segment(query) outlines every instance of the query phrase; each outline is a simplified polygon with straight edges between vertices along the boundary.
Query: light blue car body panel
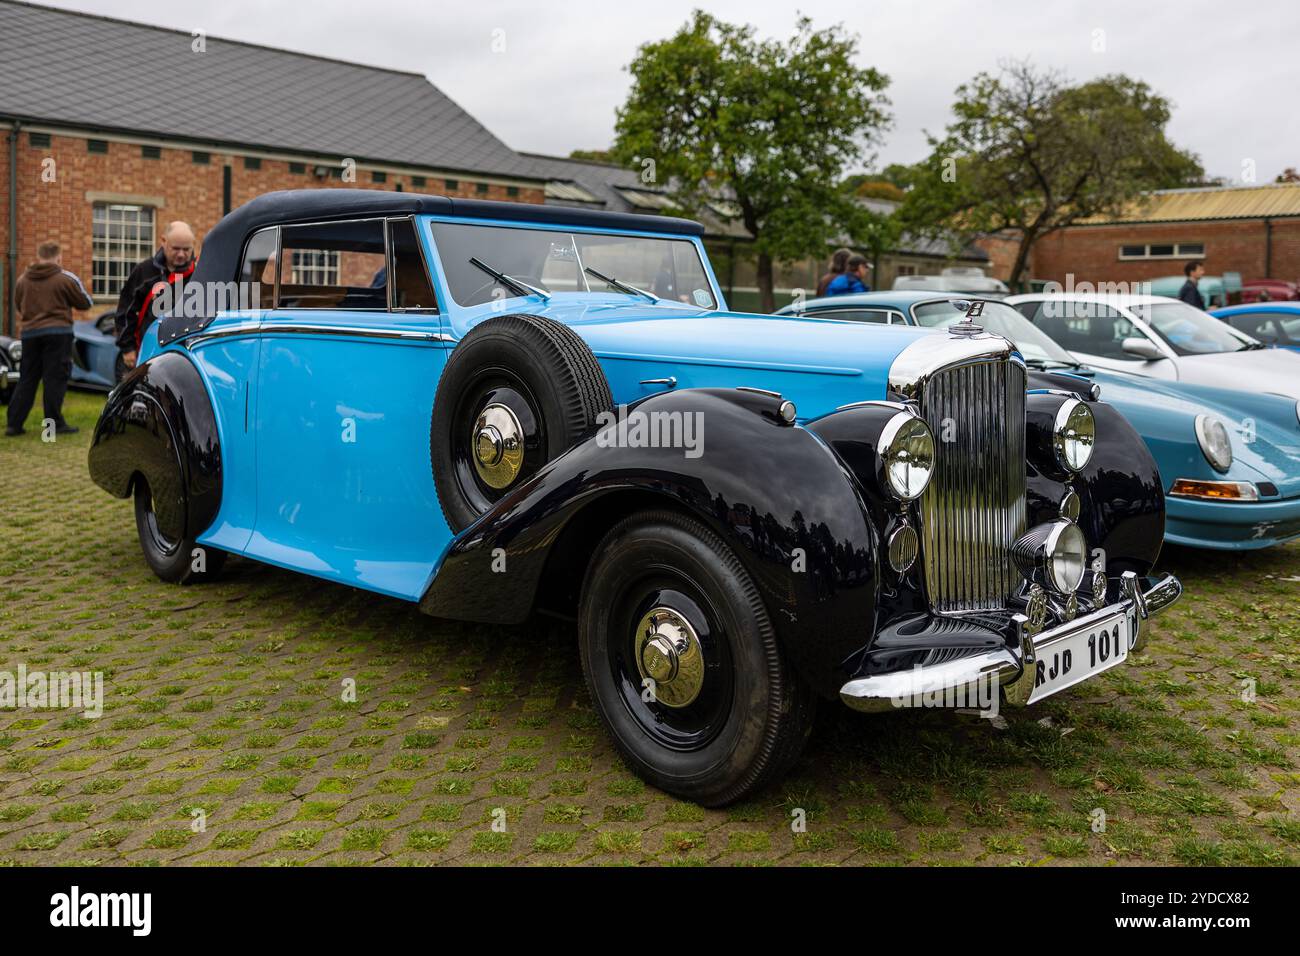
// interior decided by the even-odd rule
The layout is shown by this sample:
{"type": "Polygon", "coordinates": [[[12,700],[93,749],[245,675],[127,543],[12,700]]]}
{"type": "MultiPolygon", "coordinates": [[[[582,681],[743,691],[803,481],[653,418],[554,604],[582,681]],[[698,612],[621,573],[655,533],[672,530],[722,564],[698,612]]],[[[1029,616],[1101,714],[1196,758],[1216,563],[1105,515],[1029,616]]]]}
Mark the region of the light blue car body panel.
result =
{"type": "Polygon", "coordinates": [[[70,377],[70,384],[90,388],[108,390],[115,386],[118,349],[115,337],[100,330],[98,326],[101,317],[77,320],[73,326],[75,358],[70,377]]]}
{"type": "MultiPolygon", "coordinates": [[[[1223,502],[1167,496],[1166,541],[1201,548],[1240,550],[1268,547],[1300,536],[1300,423],[1295,402],[1287,397],[1128,375],[1112,371],[1089,369],[1074,373],[1101,385],[1101,400],[1114,405],[1142,437],[1156,461],[1167,493],[1176,479],[1230,480],[1274,483],[1279,494],[1256,502],[1223,502]],[[1233,462],[1226,475],[1215,471],[1201,452],[1194,433],[1194,420],[1200,414],[1214,415],[1226,424],[1233,449],[1233,462]]],[[[810,317],[825,309],[866,308],[891,310],[913,323],[911,307],[922,302],[971,298],[943,293],[884,291],[811,300],[800,306],[810,317]]],[[[793,312],[795,306],[788,306],[778,314],[793,312]]],[[[896,326],[870,326],[884,330],[896,326]]]]}
{"type": "MultiPolygon", "coordinates": [[[[464,308],[453,301],[428,226],[433,216],[415,217],[441,312],[436,314],[284,309],[222,312],[197,336],[169,344],[165,349],[190,354],[212,397],[223,455],[223,492],[218,515],[198,541],[261,561],[410,601],[421,597],[455,537],[444,519],[433,481],[429,444],[430,417],[440,374],[456,341],[475,325],[495,315],[519,312],[544,316],[570,325],[600,360],[616,404],[629,404],[669,385],[644,383],[648,379],[675,379],[677,388],[750,386],[780,392],[796,404],[800,424],[852,402],[885,398],[888,369],[897,355],[929,330],[833,326],[818,320],[728,312],[702,244],[694,239],[720,309],[599,292],[516,297],[464,308]],[[350,336],[338,330],[359,326],[428,333],[428,341],[350,336]],[[321,326],[322,334],[275,334],[282,325],[321,326]],[[213,333],[247,328],[247,335],[213,333]]],[[[159,353],[156,322],[142,339],[142,361],[159,353]]],[[[582,227],[581,232],[658,236],[662,234],[582,227]]],[[[570,229],[529,222],[521,227],[570,229]]]]}

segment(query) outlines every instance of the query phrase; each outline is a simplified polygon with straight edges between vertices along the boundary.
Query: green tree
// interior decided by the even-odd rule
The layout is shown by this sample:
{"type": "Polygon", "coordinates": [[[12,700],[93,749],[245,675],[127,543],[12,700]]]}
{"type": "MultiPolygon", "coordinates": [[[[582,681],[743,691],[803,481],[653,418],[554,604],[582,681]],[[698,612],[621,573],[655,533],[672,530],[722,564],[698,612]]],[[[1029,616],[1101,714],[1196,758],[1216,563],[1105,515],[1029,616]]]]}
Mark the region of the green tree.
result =
{"type": "Polygon", "coordinates": [[[582,161],[602,163],[613,163],[614,159],[609,150],[603,149],[593,149],[589,150],[579,149],[574,149],[570,153],[568,158],[582,161]]]}
{"type": "Polygon", "coordinates": [[[753,238],[762,307],[773,309],[773,261],[825,254],[829,243],[865,228],[870,216],[841,185],[847,167],[860,167],[888,121],[887,78],[873,69],[855,66],[858,39],[838,26],[815,30],[808,18],[801,18],[786,42],[756,38],[753,27],[728,24],[696,10],[690,21],[671,38],[643,45],[628,68],[634,81],[626,103],[618,110],[613,151],[620,160],[635,165],[646,179],[664,186],[681,209],[693,214],[709,199],[725,198],[736,206],[740,221],[753,238]]]}
{"type": "Polygon", "coordinates": [[[1013,287],[1020,281],[1034,243],[1054,231],[1095,216],[1117,215],[1147,190],[1179,186],[1204,176],[1197,157],[1174,146],[1164,134],[1172,110],[1168,101],[1141,82],[1122,75],[1107,76],[1077,85],[1068,85],[1057,72],[1038,72],[1029,62],[1006,65],[998,76],[982,73],[956,90],[955,119],[942,138],[929,137],[931,155],[908,174],[909,193],[899,215],[910,230],[965,239],[980,234],[1008,232],[1019,237],[1019,248],[1009,281],[1013,287]]]}

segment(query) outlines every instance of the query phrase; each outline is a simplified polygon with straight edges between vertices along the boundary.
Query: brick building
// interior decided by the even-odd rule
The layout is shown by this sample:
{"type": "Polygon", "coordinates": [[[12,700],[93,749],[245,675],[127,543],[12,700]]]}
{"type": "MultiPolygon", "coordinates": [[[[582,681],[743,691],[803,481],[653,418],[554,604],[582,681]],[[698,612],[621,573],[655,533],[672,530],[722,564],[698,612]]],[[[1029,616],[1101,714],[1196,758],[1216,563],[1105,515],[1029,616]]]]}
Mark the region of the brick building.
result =
{"type": "Polygon", "coordinates": [[[1195,188],[1157,191],[1147,195],[1122,217],[1069,227],[1039,240],[1032,253],[1030,273],[1034,279],[1065,283],[1069,274],[1078,282],[1133,282],[1180,274],[1187,260],[1201,259],[1210,275],[1239,272],[1243,279],[1276,278],[1294,281],[1300,277],[1300,184],[1273,184],[1260,186],[1195,188]]]}
{"type": "Polygon", "coordinates": [[[345,186],[542,203],[547,178],[420,75],[360,65],[96,16],[0,0],[0,257],[5,303],[2,330],[12,330],[12,283],[45,239],[63,244],[65,267],[81,275],[100,309],[115,303],[122,282],[134,263],[153,254],[162,225],[177,218],[192,223],[200,239],[226,212],[259,194],[276,189],[345,186]]]}

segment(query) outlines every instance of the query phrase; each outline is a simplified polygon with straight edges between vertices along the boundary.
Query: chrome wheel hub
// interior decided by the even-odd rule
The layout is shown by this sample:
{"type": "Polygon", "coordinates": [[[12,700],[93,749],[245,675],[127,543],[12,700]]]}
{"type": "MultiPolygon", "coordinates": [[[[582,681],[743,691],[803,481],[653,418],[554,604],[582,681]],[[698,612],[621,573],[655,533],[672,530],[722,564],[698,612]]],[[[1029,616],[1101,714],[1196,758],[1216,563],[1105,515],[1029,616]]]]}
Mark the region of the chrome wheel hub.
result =
{"type": "Polygon", "coordinates": [[[686,619],[669,607],[656,607],[643,616],[637,627],[635,647],[637,666],[642,678],[653,681],[654,700],[666,706],[678,708],[687,706],[699,696],[704,682],[704,661],[702,648],[696,631],[686,619]]]}
{"type": "Polygon", "coordinates": [[[474,466],[478,475],[483,482],[494,489],[503,489],[512,484],[519,474],[524,461],[523,430],[518,419],[512,410],[505,405],[494,403],[486,406],[479,414],[474,425],[472,441],[474,466]]]}

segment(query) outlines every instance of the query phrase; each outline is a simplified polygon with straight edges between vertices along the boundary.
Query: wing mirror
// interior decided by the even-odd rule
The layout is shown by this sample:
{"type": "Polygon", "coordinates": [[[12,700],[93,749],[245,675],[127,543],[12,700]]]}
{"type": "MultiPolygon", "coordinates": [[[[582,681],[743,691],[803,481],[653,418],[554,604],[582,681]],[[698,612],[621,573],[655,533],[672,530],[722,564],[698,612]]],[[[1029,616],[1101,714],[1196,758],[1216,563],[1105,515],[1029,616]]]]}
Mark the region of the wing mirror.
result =
{"type": "Polygon", "coordinates": [[[1134,336],[1123,339],[1121,343],[1121,349],[1126,353],[1149,361],[1161,359],[1163,355],[1155,344],[1147,338],[1134,336]]]}

